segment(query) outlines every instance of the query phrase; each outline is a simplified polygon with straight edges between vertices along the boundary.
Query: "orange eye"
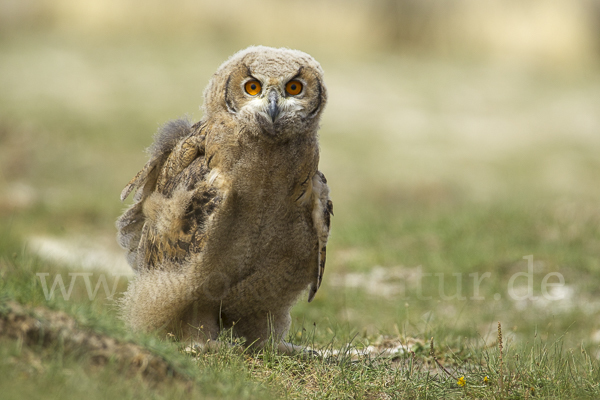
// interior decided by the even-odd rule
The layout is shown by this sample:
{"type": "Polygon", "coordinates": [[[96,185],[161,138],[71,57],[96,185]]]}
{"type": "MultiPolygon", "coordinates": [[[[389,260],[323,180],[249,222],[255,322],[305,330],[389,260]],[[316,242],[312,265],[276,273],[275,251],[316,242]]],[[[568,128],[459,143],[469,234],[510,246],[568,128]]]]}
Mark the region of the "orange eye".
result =
{"type": "Polygon", "coordinates": [[[252,80],[245,83],[245,91],[249,94],[253,96],[254,96],[260,93],[262,88],[260,82],[259,82],[255,80],[252,80]]]}
{"type": "Polygon", "coordinates": [[[291,95],[297,95],[301,92],[303,87],[302,83],[296,80],[292,80],[286,84],[286,92],[291,95]]]}

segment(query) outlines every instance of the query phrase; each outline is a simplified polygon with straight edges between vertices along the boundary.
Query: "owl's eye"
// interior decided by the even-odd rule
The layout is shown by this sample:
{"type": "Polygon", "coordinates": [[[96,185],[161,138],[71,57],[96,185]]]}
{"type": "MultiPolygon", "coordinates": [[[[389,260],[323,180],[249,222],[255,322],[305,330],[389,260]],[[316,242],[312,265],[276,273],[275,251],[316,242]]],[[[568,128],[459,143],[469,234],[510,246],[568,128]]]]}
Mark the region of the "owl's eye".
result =
{"type": "Polygon", "coordinates": [[[303,86],[301,82],[296,80],[292,80],[286,84],[286,92],[290,95],[298,95],[302,90],[303,86]]]}
{"type": "Polygon", "coordinates": [[[252,80],[245,83],[245,91],[250,95],[254,96],[260,93],[262,88],[260,83],[256,80],[252,80]]]}

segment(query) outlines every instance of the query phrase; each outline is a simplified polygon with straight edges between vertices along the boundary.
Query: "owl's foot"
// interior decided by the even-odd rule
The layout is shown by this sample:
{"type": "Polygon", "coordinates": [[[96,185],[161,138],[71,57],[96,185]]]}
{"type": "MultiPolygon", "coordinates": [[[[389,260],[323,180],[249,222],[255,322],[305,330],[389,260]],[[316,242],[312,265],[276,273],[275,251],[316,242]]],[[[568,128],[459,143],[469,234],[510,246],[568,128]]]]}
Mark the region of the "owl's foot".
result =
{"type": "Polygon", "coordinates": [[[321,357],[320,353],[312,349],[292,344],[292,343],[281,341],[278,345],[277,349],[280,353],[288,355],[300,355],[304,357],[321,357]]]}
{"type": "Polygon", "coordinates": [[[241,353],[244,349],[239,346],[236,346],[229,343],[216,340],[209,340],[206,342],[201,343],[197,342],[189,345],[185,347],[183,351],[188,354],[195,356],[208,353],[218,353],[221,349],[228,350],[237,350],[241,353]]]}
{"type": "MultiPolygon", "coordinates": [[[[183,351],[187,354],[195,356],[208,353],[216,353],[223,349],[227,351],[236,351],[242,354],[245,350],[245,347],[229,343],[216,340],[208,340],[207,342],[201,343],[194,343],[187,346],[183,351]]],[[[309,358],[314,357],[321,357],[321,354],[315,350],[290,343],[289,342],[281,341],[277,346],[276,350],[281,354],[292,356],[300,356],[309,358]]],[[[253,349],[257,351],[261,349],[255,348],[253,349]]]]}

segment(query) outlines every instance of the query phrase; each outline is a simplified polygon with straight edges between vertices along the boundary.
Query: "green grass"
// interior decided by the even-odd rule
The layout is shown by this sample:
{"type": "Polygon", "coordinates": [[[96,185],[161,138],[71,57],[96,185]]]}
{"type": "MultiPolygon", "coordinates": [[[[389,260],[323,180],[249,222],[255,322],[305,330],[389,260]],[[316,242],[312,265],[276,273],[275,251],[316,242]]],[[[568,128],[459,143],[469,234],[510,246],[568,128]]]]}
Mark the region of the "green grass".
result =
{"type": "MultiPolygon", "coordinates": [[[[269,351],[242,354],[235,348],[195,357],[183,351],[184,346],[163,337],[131,335],[117,318],[114,301],[101,294],[91,301],[80,278],[69,301],[58,295],[46,301],[37,273],[49,273],[48,283],[59,273],[67,280],[74,267],[63,261],[40,258],[28,240],[37,235],[68,241],[80,237],[116,253],[114,222],[124,207],[117,199],[122,188],[145,162],[144,148],[150,145],[153,132],[164,121],[187,113],[198,120],[202,89],[221,61],[246,43],[221,43],[219,47],[184,39],[158,41],[137,36],[121,40],[50,33],[25,32],[0,40],[0,313],[4,316],[14,300],[35,316],[35,307],[66,312],[84,329],[127,343],[135,343],[161,357],[178,376],[157,382],[129,372],[114,361],[98,367],[88,353],[69,350],[59,343],[37,345],[0,335],[0,386],[7,398],[182,398],[595,398],[599,396],[600,310],[598,283],[600,275],[600,188],[597,184],[600,118],[592,105],[600,101],[600,76],[596,70],[563,75],[451,60],[372,55],[344,59],[324,54],[317,56],[325,69],[330,98],[321,129],[321,168],[330,182],[335,209],[324,283],[312,304],[303,299],[294,307],[290,340],[324,350],[363,349],[396,339],[409,344],[407,351],[394,357],[331,357],[306,359],[279,355],[269,351]],[[509,281],[519,273],[528,273],[528,256],[533,254],[533,301],[510,298],[509,281]],[[544,299],[541,283],[549,273],[561,273],[565,283],[559,300],[544,299]],[[501,362],[497,339],[497,322],[501,321],[504,340],[501,362]],[[429,348],[433,336],[436,357],[450,375],[437,366],[429,348]],[[474,281],[489,272],[475,291],[474,281]],[[466,386],[456,383],[464,375],[466,386]]],[[[527,276],[514,280],[515,290],[526,289],[527,276]]]]}
{"type": "Polygon", "coordinates": [[[22,254],[12,258],[4,255],[0,262],[2,278],[0,314],[5,315],[9,301],[17,301],[30,309],[41,306],[65,311],[76,319],[79,328],[112,337],[119,341],[137,343],[165,359],[177,374],[177,378],[154,381],[146,379],[113,362],[98,366],[85,351],[76,351],[58,342],[38,345],[4,337],[0,338],[0,385],[6,389],[6,398],[45,397],[78,398],[84,393],[90,398],[308,398],[526,398],[597,397],[600,393],[598,360],[584,344],[570,349],[564,348],[565,338],[544,339],[537,332],[521,342],[506,341],[506,333],[502,353],[496,344],[485,346],[482,339],[466,339],[451,328],[439,326],[423,333],[434,338],[434,350],[432,354],[429,341],[408,347],[406,352],[392,358],[372,356],[355,359],[343,350],[359,349],[369,343],[369,338],[359,334],[348,340],[343,328],[338,329],[340,336],[318,338],[321,327],[292,330],[291,340],[325,350],[342,350],[338,357],[312,358],[281,356],[268,348],[258,353],[244,353],[228,348],[194,358],[181,351],[182,345],[150,336],[134,336],[127,332],[110,311],[110,302],[100,296],[91,302],[82,288],[75,290],[70,301],[66,302],[59,296],[47,302],[41,294],[39,281],[33,277],[37,271],[50,271],[52,275],[69,271],[56,266],[51,266],[32,256],[22,254]],[[467,384],[461,387],[458,382],[462,376],[467,384]]]}

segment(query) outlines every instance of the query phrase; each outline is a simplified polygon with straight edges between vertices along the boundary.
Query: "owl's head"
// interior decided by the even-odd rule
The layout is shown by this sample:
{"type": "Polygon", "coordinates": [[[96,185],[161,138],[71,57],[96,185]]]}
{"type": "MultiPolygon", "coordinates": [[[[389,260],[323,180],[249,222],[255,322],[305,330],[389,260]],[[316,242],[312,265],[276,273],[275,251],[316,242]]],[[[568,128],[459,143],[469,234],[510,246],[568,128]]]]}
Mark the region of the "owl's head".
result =
{"type": "Polygon", "coordinates": [[[319,63],[307,54],[296,50],[255,46],[238,52],[220,66],[212,78],[204,93],[204,105],[205,117],[209,119],[216,117],[234,121],[240,132],[265,137],[271,140],[282,139],[305,133],[315,134],[321,114],[327,99],[327,92],[323,80],[323,72],[319,63]]]}

